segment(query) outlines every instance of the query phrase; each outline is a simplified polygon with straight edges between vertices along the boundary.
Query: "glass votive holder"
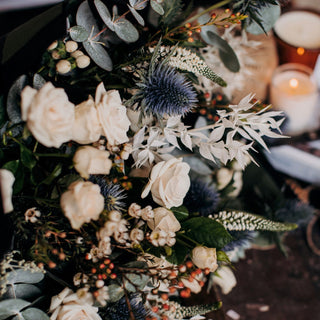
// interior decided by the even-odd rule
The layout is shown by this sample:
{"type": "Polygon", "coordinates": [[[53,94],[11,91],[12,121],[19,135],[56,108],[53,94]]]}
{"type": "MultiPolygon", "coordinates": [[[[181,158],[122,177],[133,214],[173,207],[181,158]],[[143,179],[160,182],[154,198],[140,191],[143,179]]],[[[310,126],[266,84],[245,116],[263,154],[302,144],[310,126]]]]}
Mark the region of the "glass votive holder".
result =
{"type": "Polygon", "coordinates": [[[320,53],[320,15],[316,12],[304,10],[294,10],[283,13],[274,25],[274,33],[277,45],[280,64],[292,62],[300,63],[308,66],[314,68],[317,58],[320,53]]]}
{"type": "Polygon", "coordinates": [[[298,135],[303,133],[312,131],[319,128],[319,112],[320,108],[319,104],[317,84],[313,75],[313,70],[307,66],[295,63],[287,63],[289,64],[284,64],[275,69],[271,82],[270,89],[270,103],[278,110],[284,111],[287,119],[283,130],[285,134],[294,135],[298,135]]]}

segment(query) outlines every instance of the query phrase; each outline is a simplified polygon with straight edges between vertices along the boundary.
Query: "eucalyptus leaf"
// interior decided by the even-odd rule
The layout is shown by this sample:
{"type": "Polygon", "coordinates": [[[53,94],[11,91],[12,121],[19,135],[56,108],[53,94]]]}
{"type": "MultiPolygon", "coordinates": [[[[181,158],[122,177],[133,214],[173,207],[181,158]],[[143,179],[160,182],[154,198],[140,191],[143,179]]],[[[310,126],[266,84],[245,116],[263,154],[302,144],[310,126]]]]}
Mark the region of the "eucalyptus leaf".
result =
{"type": "Polygon", "coordinates": [[[245,25],[246,31],[252,34],[257,35],[268,32],[270,30],[271,30],[281,13],[281,9],[279,4],[275,5],[269,4],[264,5],[266,6],[261,6],[259,9],[258,7],[256,13],[257,19],[261,25],[254,20],[256,19],[246,19],[245,21],[245,25]],[[246,21],[250,21],[247,24],[246,21]]]}
{"type": "Polygon", "coordinates": [[[29,308],[21,312],[22,315],[24,320],[49,320],[49,319],[48,315],[41,310],[36,308],[29,308]]]}
{"type": "Polygon", "coordinates": [[[14,270],[9,273],[7,277],[7,281],[11,284],[18,283],[27,283],[32,284],[40,282],[44,277],[44,274],[41,272],[31,272],[30,270],[18,269],[19,270],[14,270]]]}
{"type": "Polygon", "coordinates": [[[130,10],[132,14],[140,25],[144,26],[145,24],[143,17],[136,11],[136,9],[128,5],[129,9],[130,10]]]}
{"type": "Polygon", "coordinates": [[[206,34],[206,40],[205,40],[207,43],[217,47],[219,50],[219,55],[226,68],[233,72],[238,72],[240,69],[240,64],[236,55],[234,51],[231,47],[226,40],[222,39],[219,35],[214,32],[210,31],[207,31],[206,34]]]}
{"type": "MultiPolygon", "coordinates": [[[[87,1],[84,1],[79,7],[77,11],[76,18],[77,25],[84,27],[90,35],[94,36],[99,33],[99,29],[94,16],[87,1]]],[[[99,41],[100,36],[95,37],[95,41],[99,41]]]]}
{"type": "Polygon", "coordinates": [[[113,20],[112,22],[112,17],[108,9],[104,3],[100,0],[94,0],[94,3],[97,10],[101,18],[106,25],[113,31],[115,31],[114,24],[113,20]]]}
{"type": "Polygon", "coordinates": [[[130,43],[137,41],[139,37],[139,33],[138,31],[131,22],[124,18],[119,18],[118,21],[114,23],[114,30],[115,32],[118,36],[120,38],[124,41],[130,43]]]}
{"type": "Polygon", "coordinates": [[[121,286],[114,284],[112,284],[108,286],[108,291],[109,297],[108,301],[111,303],[115,302],[121,299],[124,295],[124,290],[121,286]]]}
{"type": "Polygon", "coordinates": [[[78,25],[69,29],[69,32],[71,39],[77,42],[83,42],[87,40],[89,36],[89,32],[88,31],[85,27],[78,25]]]}
{"type": "Polygon", "coordinates": [[[40,90],[42,87],[46,82],[46,81],[40,74],[36,73],[35,75],[34,73],[33,80],[33,87],[38,90],[40,90]]]}
{"type": "Polygon", "coordinates": [[[13,316],[19,313],[20,311],[21,310],[31,304],[30,303],[30,302],[20,299],[8,299],[6,300],[0,301],[0,320],[4,320],[11,316],[13,316]]]}
{"type": "Polygon", "coordinates": [[[163,15],[164,14],[164,10],[160,3],[159,3],[155,0],[150,0],[150,3],[153,10],[160,15],[163,15]]]}
{"type": "Polygon", "coordinates": [[[182,221],[188,218],[189,214],[188,210],[187,208],[183,206],[178,206],[180,207],[175,207],[171,208],[171,210],[174,214],[178,221],[182,221]]]}
{"type": "Polygon", "coordinates": [[[109,55],[102,45],[101,44],[90,41],[91,42],[87,41],[83,43],[83,45],[87,53],[98,66],[107,71],[111,71],[113,66],[112,61],[109,55]]]}
{"type": "Polygon", "coordinates": [[[22,75],[17,79],[11,87],[8,93],[7,100],[7,111],[9,119],[13,124],[18,123],[22,121],[21,116],[20,102],[21,96],[21,92],[23,89],[28,83],[28,79],[26,75],[22,75]]]}
{"type": "Polygon", "coordinates": [[[126,289],[130,292],[135,292],[137,288],[138,289],[142,290],[145,287],[149,280],[149,276],[142,274],[126,273],[125,277],[126,277],[125,285],[124,285],[126,289]]]}
{"type": "Polygon", "coordinates": [[[23,299],[31,301],[40,296],[41,295],[41,291],[37,286],[30,284],[20,283],[22,284],[16,284],[7,286],[7,290],[5,294],[1,297],[4,299],[15,298],[23,299]]]}
{"type": "Polygon", "coordinates": [[[216,248],[217,250],[221,249],[232,240],[231,236],[221,224],[209,218],[203,217],[195,217],[197,218],[192,218],[182,223],[182,228],[186,231],[186,235],[193,239],[202,245],[212,248],[216,248]]]}
{"type": "Polygon", "coordinates": [[[0,95],[0,127],[1,127],[5,124],[7,119],[6,118],[6,110],[4,101],[5,101],[3,94],[1,97],[0,95]]]}
{"type": "Polygon", "coordinates": [[[134,8],[136,10],[142,10],[147,6],[148,2],[144,0],[129,0],[129,2],[130,6],[134,8]]]}

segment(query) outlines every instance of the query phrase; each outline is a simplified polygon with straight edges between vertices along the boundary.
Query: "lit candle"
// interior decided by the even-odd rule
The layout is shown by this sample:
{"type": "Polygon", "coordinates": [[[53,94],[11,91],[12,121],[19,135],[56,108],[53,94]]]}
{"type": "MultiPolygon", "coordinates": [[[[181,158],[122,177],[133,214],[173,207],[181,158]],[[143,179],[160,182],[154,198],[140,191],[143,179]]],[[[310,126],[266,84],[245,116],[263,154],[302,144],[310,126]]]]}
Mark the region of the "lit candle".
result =
{"type": "Polygon", "coordinates": [[[319,127],[319,113],[320,107],[318,104],[318,95],[317,86],[312,74],[312,70],[306,66],[292,63],[279,66],[275,71],[271,82],[270,93],[270,102],[276,109],[284,111],[286,114],[288,119],[287,124],[284,129],[285,133],[292,135],[297,135],[307,131],[311,131],[319,127]]]}
{"type": "Polygon", "coordinates": [[[274,29],[278,47],[280,63],[291,62],[296,62],[305,64],[313,68],[317,57],[320,51],[320,15],[309,11],[290,11],[281,15],[275,24],[274,29]]]}

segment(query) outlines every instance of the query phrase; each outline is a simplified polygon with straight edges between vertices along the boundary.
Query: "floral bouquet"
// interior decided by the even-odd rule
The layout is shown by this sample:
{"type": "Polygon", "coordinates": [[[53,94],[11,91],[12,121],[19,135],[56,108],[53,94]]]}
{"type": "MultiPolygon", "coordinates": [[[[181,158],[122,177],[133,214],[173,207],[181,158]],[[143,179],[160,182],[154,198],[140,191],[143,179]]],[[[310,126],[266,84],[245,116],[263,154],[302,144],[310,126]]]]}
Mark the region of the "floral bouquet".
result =
{"type": "Polygon", "coordinates": [[[237,39],[239,47],[256,46],[256,42],[248,40],[245,29],[253,33],[268,32],[280,12],[280,4],[277,0],[252,1],[226,0],[204,9],[178,0],[144,0],[110,1],[95,0],[91,1],[69,1],[67,8],[68,28],[64,38],[54,41],[44,53],[38,69],[19,77],[1,102],[1,167],[0,171],[2,203],[6,228],[13,230],[1,264],[1,283],[0,319],[99,320],[104,319],[185,319],[219,309],[222,302],[193,306],[184,306],[184,299],[200,292],[205,284],[232,280],[231,258],[236,249],[244,248],[258,230],[281,232],[297,228],[294,223],[275,221],[231,205],[241,189],[241,172],[249,162],[256,162],[249,152],[259,148],[269,149],[262,137],[281,138],[280,126],[284,119],[281,114],[254,100],[254,95],[247,95],[236,104],[229,104],[230,94],[222,90],[229,84],[210,66],[212,58],[232,74],[240,73],[241,61],[227,40],[237,39]]]}

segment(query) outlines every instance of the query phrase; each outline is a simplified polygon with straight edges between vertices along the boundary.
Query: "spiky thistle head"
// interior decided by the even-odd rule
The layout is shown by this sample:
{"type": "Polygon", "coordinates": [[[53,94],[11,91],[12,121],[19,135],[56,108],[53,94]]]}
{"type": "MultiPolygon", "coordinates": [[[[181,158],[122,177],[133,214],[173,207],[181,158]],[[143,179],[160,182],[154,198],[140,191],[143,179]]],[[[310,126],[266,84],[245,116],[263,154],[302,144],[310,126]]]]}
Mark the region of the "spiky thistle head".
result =
{"type": "Polygon", "coordinates": [[[103,196],[105,200],[105,209],[109,211],[116,210],[124,210],[126,204],[122,201],[126,198],[125,190],[118,184],[114,184],[109,182],[102,176],[91,176],[89,180],[94,183],[99,185],[100,187],[100,192],[103,196]]]}
{"type": "Polygon", "coordinates": [[[223,249],[223,251],[231,251],[237,248],[239,249],[244,248],[246,249],[247,248],[251,245],[250,244],[256,235],[257,234],[253,231],[229,231],[229,232],[233,239],[233,241],[232,241],[226,245],[223,249]]]}
{"type": "Polygon", "coordinates": [[[139,103],[142,110],[147,114],[151,114],[162,117],[165,115],[174,116],[183,115],[190,111],[194,107],[197,102],[197,94],[191,82],[187,80],[183,75],[179,73],[172,67],[164,63],[159,63],[155,65],[151,64],[148,71],[146,74],[140,75],[141,81],[137,85],[139,88],[138,92],[134,101],[139,103]]]}
{"type": "Polygon", "coordinates": [[[215,190],[214,186],[208,184],[208,183],[204,182],[198,179],[192,181],[188,192],[184,200],[184,204],[190,212],[199,212],[201,216],[205,216],[206,217],[214,213],[217,207],[219,200],[219,193],[215,190]]]}

